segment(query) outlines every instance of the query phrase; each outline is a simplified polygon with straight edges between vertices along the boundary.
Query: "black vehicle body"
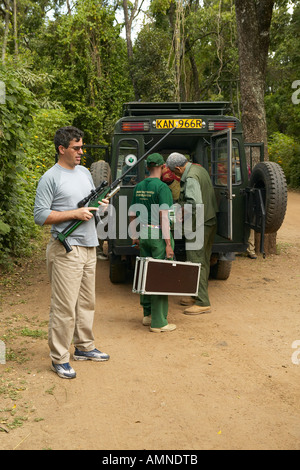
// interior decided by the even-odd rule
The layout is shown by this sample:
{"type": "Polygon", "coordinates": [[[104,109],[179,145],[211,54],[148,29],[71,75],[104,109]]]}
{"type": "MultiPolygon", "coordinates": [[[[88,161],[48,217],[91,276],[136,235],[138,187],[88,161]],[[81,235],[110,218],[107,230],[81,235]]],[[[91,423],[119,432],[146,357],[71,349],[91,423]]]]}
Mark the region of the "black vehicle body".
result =
{"type": "MultiPolygon", "coordinates": [[[[263,162],[263,143],[245,143],[241,123],[236,117],[226,115],[229,106],[228,102],[155,103],[125,103],[122,118],[116,123],[111,145],[110,154],[106,153],[106,159],[92,164],[91,170],[96,186],[105,178],[110,182],[120,178],[125,171],[169,132],[172,127],[177,127],[155,150],[163,155],[165,159],[173,152],[179,152],[187,156],[191,162],[202,165],[209,173],[214,187],[219,209],[217,234],[214,241],[211,260],[211,274],[217,279],[227,279],[236,253],[246,252],[251,227],[262,234],[261,252],[263,249],[264,232],[277,231],[284,219],[287,195],[285,178],[279,165],[269,162],[263,162]],[[246,158],[246,148],[260,148],[259,164],[252,168],[251,151],[246,158]]],[[[146,164],[143,160],[122,180],[120,190],[113,198],[112,203],[115,210],[116,225],[115,236],[108,239],[110,266],[110,278],[112,282],[125,282],[127,275],[127,270],[133,267],[138,252],[132,245],[129,235],[124,233],[124,227],[129,225],[128,214],[135,184],[146,177],[146,164]]],[[[175,247],[175,253],[178,259],[184,259],[184,240],[177,240],[175,247]]]]}

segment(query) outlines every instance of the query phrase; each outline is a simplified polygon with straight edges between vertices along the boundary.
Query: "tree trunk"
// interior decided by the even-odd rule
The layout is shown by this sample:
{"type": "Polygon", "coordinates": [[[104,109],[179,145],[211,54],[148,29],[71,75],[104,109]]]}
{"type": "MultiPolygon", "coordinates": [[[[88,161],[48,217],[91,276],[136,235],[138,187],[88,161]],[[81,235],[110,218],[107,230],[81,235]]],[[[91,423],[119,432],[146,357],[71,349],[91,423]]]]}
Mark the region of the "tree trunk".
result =
{"type": "MultiPolygon", "coordinates": [[[[264,142],[265,160],[268,160],[267,131],[267,126],[264,99],[265,91],[265,83],[267,62],[269,46],[269,37],[273,8],[275,0],[235,0],[239,56],[240,82],[242,120],[245,142],[264,142]]],[[[266,254],[276,253],[276,234],[271,234],[265,236],[265,250],[266,254]]],[[[255,243],[258,249],[259,244],[255,243]]]]}
{"type": "Polygon", "coordinates": [[[19,59],[18,58],[18,37],[17,18],[17,0],[14,0],[13,2],[14,26],[14,38],[15,56],[15,60],[19,59]]]}
{"type": "Polygon", "coordinates": [[[267,129],[265,108],[264,101],[266,69],[269,45],[269,36],[274,0],[235,0],[238,40],[239,56],[241,100],[242,118],[245,140],[249,142],[264,142],[265,148],[265,158],[268,159],[267,146],[267,129]]]}
{"type": "Polygon", "coordinates": [[[6,50],[8,38],[9,29],[10,13],[10,1],[8,0],[5,3],[4,1],[5,7],[5,22],[4,35],[2,49],[2,62],[3,66],[5,64],[5,60],[6,50]]]}
{"type": "Polygon", "coordinates": [[[199,75],[197,66],[194,55],[189,55],[189,60],[191,65],[192,75],[192,90],[189,98],[190,98],[191,101],[195,101],[199,100],[200,93],[199,80],[199,75]]]}
{"type": "Polygon", "coordinates": [[[139,98],[139,94],[137,88],[136,81],[132,73],[131,62],[132,64],[133,58],[133,49],[131,36],[131,32],[133,20],[138,8],[138,0],[135,0],[135,3],[132,11],[130,16],[129,17],[128,4],[127,0],[123,0],[123,6],[125,25],[126,38],[127,50],[127,54],[129,63],[130,71],[130,76],[134,90],[135,95],[135,99],[138,100],[139,98]]]}

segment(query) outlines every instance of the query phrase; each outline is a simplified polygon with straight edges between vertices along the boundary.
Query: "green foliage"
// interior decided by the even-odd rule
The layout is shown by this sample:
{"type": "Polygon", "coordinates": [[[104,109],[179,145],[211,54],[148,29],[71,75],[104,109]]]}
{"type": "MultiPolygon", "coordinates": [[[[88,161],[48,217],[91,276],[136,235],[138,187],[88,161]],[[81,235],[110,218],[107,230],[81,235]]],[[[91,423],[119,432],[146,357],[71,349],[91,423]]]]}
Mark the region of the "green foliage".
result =
{"type": "Polygon", "coordinates": [[[35,229],[30,220],[31,216],[30,212],[28,195],[24,178],[25,167],[21,164],[25,154],[24,149],[28,143],[28,131],[32,122],[32,114],[35,108],[34,98],[28,89],[23,86],[9,71],[1,67],[0,70],[0,80],[4,82],[6,87],[6,103],[0,105],[0,212],[1,219],[0,230],[0,261],[4,262],[11,251],[19,255],[20,254],[26,252],[26,240],[35,234],[35,229]]]}
{"type": "Polygon", "coordinates": [[[198,2],[172,2],[168,0],[151,0],[150,11],[153,17],[152,23],[144,26],[138,36],[134,50],[134,77],[137,82],[139,92],[143,100],[154,101],[159,97],[167,101],[171,100],[178,96],[180,101],[221,100],[225,99],[232,102],[232,111],[235,115],[239,115],[239,103],[238,99],[239,85],[238,53],[236,41],[236,26],[235,13],[232,0],[214,1],[207,2],[203,5],[198,2]],[[180,82],[175,93],[176,82],[180,76],[180,82]]]}
{"type": "Polygon", "coordinates": [[[54,162],[55,151],[53,141],[53,137],[57,128],[71,123],[71,116],[68,117],[64,110],[42,110],[37,108],[35,97],[17,78],[15,73],[6,68],[0,68],[0,79],[6,84],[6,103],[0,105],[0,116],[1,120],[0,135],[0,234],[0,264],[8,264],[10,253],[17,257],[27,256],[32,250],[31,239],[37,237],[40,229],[33,223],[33,210],[36,185],[39,178],[54,162]]]}
{"type": "Polygon", "coordinates": [[[25,6],[27,0],[22,5],[18,3],[18,57],[15,52],[15,42],[10,27],[5,59],[6,67],[0,66],[0,80],[5,81],[7,98],[5,104],[0,107],[0,264],[8,263],[11,254],[19,258],[30,253],[31,239],[39,235],[41,229],[35,225],[33,219],[33,210],[36,186],[40,177],[54,162],[55,149],[53,143],[53,137],[57,128],[71,123],[85,130],[85,143],[105,143],[109,140],[115,121],[119,118],[123,103],[132,97],[132,87],[129,80],[125,42],[119,36],[119,28],[114,25],[114,9],[103,0],[80,0],[74,6],[71,14],[61,14],[58,8],[53,16],[45,21],[45,12],[49,5],[48,0],[38,0],[30,9],[25,6]]]}
{"type": "MultiPolygon", "coordinates": [[[[0,235],[5,235],[10,232],[10,226],[1,220],[0,221],[0,235]]],[[[3,212],[0,214],[3,215],[3,212]]]]}
{"type": "Polygon", "coordinates": [[[48,71],[50,68],[53,81],[50,87],[50,98],[63,104],[66,110],[74,115],[74,124],[85,132],[86,143],[96,143],[101,144],[109,142],[115,121],[119,118],[123,103],[133,96],[132,86],[129,77],[125,42],[119,36],[119,27],[115,25],[115,13],[113,7],[101,0],[79,0],[74,7],[71,14],[58,16],[47,24],[40,33],[39,41],[36,45],[37,66],[39,70],[48,71]]]}
{"type": "MultiPolygon", "coordinates": [[[[234,0],[212,0],[181,2],[169,0],[151,0],[146,23],[141,29],[134,44],[134,55],[132,63],[128,62],[125,40],[120,37],[120,28],[115,20],[115,9],[121,2],[114,4],[108,0],[79,0],[69,3],[70,11],[62,0],[22,0],[17,3],[18,39],[14,38],[13,15],[10,15],[5,60],[6,66],[0,64],[0,79],[6,83],[6,104],[0,104],[0,264],[6,263],[11,255],[20,257],[29,253],[32,238],[38,237],[40,230],[33,222],[33,209],[36,185],[40,177],[54,162],[53,136],[57,128],[71,123],[85,131],[85,144],[106,144],[110,142],[115,122],[119,119],[123,103],[134,99],[132,76],[143,101],[173,101],[178,95],[182,101],[221,100],[232,101],[232,113],[240,117],[238,56],[234,0]]],[[[300,33],[300,4],[294,1],[294,12],[290,13],[287,0],[276,1],[273,13],[265,99],[268,126],[270,158],[282,164],[290,187],[300,187],[299,137],[300,133],[300,105],[292,102],[292,83],[300,79],[299,37],[300,33]]],[[[0,45],[3,46],[5,29],[5,8],[2,12],[0,45]]]]}
{"type": "Polygon", "coordinates": [[[267,90],[265,99],[268,128],[268,132],[270,136],[269,149],[270,159],[279,163],[282,167],[287,178],[287,182],[291,188],[300,188],[300,146],[299,142],[300,128],[300,104],[292,101],[292,96],[295,91],[292,87],[293,83],[300,79],[300,68],[299,49],[300,31],[299,27],[300,21],[300,4],[295,5],[292,15],[287,9],[287,2],[283,2],[274,11],[272,21],[270,50],[267,81],[267,90]]]}
{"type": "Polygon", "coordinates": [[[197,68],[199,79],[199,89],[195,89],[195,85],[193,82],[191,92],[198,92],[198,96],[192,95],[193,99],[212,100],[226,100],[232,102],[233,111],[237,116],[239,112],[237,96],[239,91],[239,79],[238,56],[236,33],[236,23],[235,12],[232,0],[225,0],[221,2],[217,1],[205,2],[202,8],[197,8],[187,9],[188,14],[186,18],[186,22],[185,29],[187,37],[187,45],[186,50],[188,60],[194,59],[197,68]]]}
{"type": "Polygon", "coordinates": [[[159,35],[153,26],[147,24],[143,29],[139,35],[134,50],[135,57],[133,65],[133,74],[138,85],[138,90],[141,97],[142,101],[170,101],[174,100],[174,81],[175,83],[174,72],[168,67],[169,45],[169,34],[161,31],[159,35]]]}
{"type": "Polygon", "coordinates": [[[39,179],[55,162],[55,149],[53,140],[56,130],[64,126],[71,125],[74,117],[63,109],[42,109],[38,108],[32,117],[33,121],[29,134],[29,140],[28,144],[24,150],[24,158],[22,162],[24,167],[26,168],[26,178],[30,189],[29,190],[33,195],[35,194],[36,184],[39,179]]]}
{"type": "Polygon", "coordinates": [[[155,15],[160,15],[158,14],[165,15],[171,6],[172,1],[170,0],[152,0],[150,4],[150,11],[155,15]]]}
{"type": "Polygon", "coordinates": [[[292,188],[300,188],[300,143],[296,141],[293,137],[288,136],[278,132],[275,132],[271,137],[269,144],[269,154],[270,160],[279,163],[283,169],[287,180],[287,184],[292,188]]]}
{"type": "Polygon", "coordinates": [[[300,4],[295,5],[294,11],[292,15],[288,12],[286,2],[283,2],[283,4],[274,10],[271,29],[271,38],[265,101],[269,135],[278,132],[290,135],[296,138],[300,135],[300,105],[292,102],[292,95],[295,91],[292,87],[293,82],[300,79],[300,63],[299,52],[300,30],[300,4]]]}

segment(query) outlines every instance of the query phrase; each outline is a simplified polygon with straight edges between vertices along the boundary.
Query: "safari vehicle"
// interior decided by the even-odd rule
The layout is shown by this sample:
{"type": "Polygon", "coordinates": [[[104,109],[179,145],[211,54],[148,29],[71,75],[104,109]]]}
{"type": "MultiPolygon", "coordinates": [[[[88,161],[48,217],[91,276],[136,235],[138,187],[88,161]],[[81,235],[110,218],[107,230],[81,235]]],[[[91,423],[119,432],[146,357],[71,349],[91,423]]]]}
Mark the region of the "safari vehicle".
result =
{"type": "MultiPolygon", "coordinates": [[[[226,102],[199,102],[157,103],[132,102],[124,105],[122,118],[116,123],[109,156],[92,164],[90,169],[96,186],[105,178],[109,183],[118,178],[174,127],[175,131],[166,137],[155,150],[163,155],[165,160],[174,150],[184,154],[190,161],[201,165],[209,172],[214,187],[219,209],[216,235],[213,246],[211,261],[211,276],[217,279],[226,279],[230,276],[231,265],[237,253],[245,252],[247,248],[250,228],[261,233],[261,251],[263,252],[264,234],[277,231],[280,227],[285,215],[287,200],[286,180],[279,164],[263,161],[263,143],[244,143],[241,123],[236,117],[226,116],[230,103],[226,102]],[[259,162],[252,169],[252,151],[255,146],[260,150],[259,162]]],[[[133,268],[137,251],[129,237],[120,235],[121,224],[128,226],[128,211],[132,198],[134,186],[146,176],[146,161],[142,161],[122,180],[120,191],[111,199],[116,212],[116,237],[108,238],[110,270],[110,278],[113,283],[124,282],[127,278],[128,269],[133,268]],[[124,200],[127,204],[124,210],[124,200]]],[[[184,259],[184,244],[176,239],[175,252],[177,259],[184,259]]]]}

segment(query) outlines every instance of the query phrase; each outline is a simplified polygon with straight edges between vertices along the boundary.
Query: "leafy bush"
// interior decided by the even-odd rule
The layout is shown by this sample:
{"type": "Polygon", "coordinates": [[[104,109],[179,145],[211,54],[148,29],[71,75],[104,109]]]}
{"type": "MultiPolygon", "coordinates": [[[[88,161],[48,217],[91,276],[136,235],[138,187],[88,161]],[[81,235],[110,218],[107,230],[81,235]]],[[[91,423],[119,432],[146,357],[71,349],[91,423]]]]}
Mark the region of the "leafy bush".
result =
{"type": "Polygon", "coordinates": [[[37,108],[35,97],[17,78],[15,74],[1,66],[0,71],[0,80],[5,83],[6,93],[6,99],[4,104],[0,104],[0,259],[0,265],[8,264],[11,256],[20,257],[29,255],[32,249],[31,239],[37,238],[41,230],[33,221],[33,210],[36,186],[40,177],[54,162],[55,151],[53,141],[54,133],[58,127],[70,124],[71,118],[67,116],[64,110],[41,110],[37,108]]]}
{"type": "Polygon", "coordinates": [[[25,189],[23,176],[24,168],[21,163],[24,156],[24,148],[28,141],[28,130],[32,122],[32,116],[35,106],[34,98],[31,92],[18,81],[6,69],[0,68],[0,80],[5,83],[6,93],[6,98],[5,103],[0,105],[0,215],[1,219],[0,228],[0,259],[1,263],[5,262],[10,252],[22,253],[26,244],[25,240],[34,235],[35,229],[32,225],[29,218],[28,203],[27,195],[25,189]]]}
{"type": "Polygon", "coordinates": [[[29,134],[29,139],[28,143],[24,149],[24,153],[23,166],[26,167],[26,179],[29,184],[30,192],[35,194],[36,185],[39,179],[55,162],[55,149],[53,141],[56,130],[61,127],[69,125],[72,123],[72,119],[71,115],[68,115],[64,109],[38,109],[32,117],[33,121],[29,134]]]}
{"type": "Polygon", "coordinates": [[[300,188],[300,145],[293,137],[277,132],[276,132],[270,137],[269,148],[269,156],[270,160],[279,163],[283,169],[287,180],[287,184],[292,188],[300,188]]]}

